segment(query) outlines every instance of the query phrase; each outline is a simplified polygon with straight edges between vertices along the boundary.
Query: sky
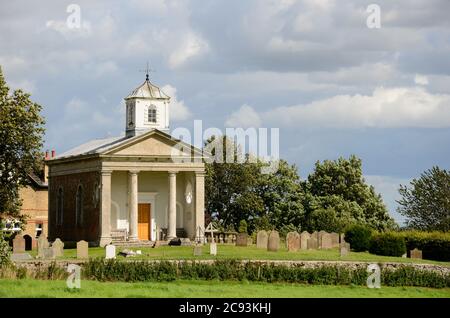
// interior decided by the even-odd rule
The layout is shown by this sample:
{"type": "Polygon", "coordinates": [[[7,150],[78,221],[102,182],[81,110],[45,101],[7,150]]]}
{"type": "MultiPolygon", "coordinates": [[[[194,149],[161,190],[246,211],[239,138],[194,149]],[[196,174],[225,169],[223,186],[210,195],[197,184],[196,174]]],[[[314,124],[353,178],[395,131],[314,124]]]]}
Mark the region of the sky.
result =
{"type": "Polygon", "coordinates": [[[184,127],[192,129],[194,120],[203,120],[203,127],[250,127],[279,128],[280,157],[296,164],[303,179],[313,170],[315,162],[354,154],[362,159],[365,179],[381,194],[393,217],[400,223],[405,219],[395,212],[399,184],[406,184],[434,165],[450,169],[450,18],[450,0],[373,0],[369,1],[305,0],[230,0],[76,1],[0,1],[0,64],[11,88],[21,88],[30,93],[34,101],[42,105],[46,123],[45,147],[61,153],[89,140],[123,134],[125,124],[123,98],[145,80],[144,69],[148,60],[152,71],[149,78],[171,97],[171,128],[184,127]],[[372,3],[379,7],[379,25],[374,25],[374,11],[367,9],[372,3]],[[80,12],[79,20],[72,14],[80,12]]]}

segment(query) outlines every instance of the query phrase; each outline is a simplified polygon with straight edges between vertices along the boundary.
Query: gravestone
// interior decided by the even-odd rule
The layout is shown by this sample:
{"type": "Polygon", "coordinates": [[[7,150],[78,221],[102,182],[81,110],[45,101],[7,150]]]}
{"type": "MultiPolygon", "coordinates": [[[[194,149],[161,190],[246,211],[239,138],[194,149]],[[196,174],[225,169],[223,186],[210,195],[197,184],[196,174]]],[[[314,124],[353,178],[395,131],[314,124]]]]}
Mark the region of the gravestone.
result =
{"type": "Polygon", "coordinates": [[[51,247],[47,247],[42,249],[42,258],[47,259],[54,259],[56,258],[54,253],[54,249],[51,247]]]}
{"type": "Polygon", "coordinates": [[[318,248],[318,244],[317,235],[313,235],[308,239],[307,244],[307,248],[308,250],[312,249],[316,249],[318,248]]]}
{"type": "Polygon", "coordinates": [[[253,244],[253,240],[251,236],[247,236],[247,246],[251,246],[253,244]]]}
{"type": "Polygon", "coordinates": [[[200,245],[195,245],[193,251],[194,256],[201,256],[202,254],[202,246],[200,245]]]}
{"type": "Polygon", "coordinates": [[[324,249],[328,249],[332,248],[332,238],[331,234],[327,233],[326,233],[321,236],[321,248],[324,249]]]}
{"type": "Polygon", "coordinates": [[[55,257],[58,257],[63,256],[64,252],[64,243],[58,238],[53,242],[52,247],[54,249],[54,253],[55,257]]]}
{"type": "Polygon", "coordinates": [[[325,231],[322,230],[317,233],[318,247],[321,248],[322,246],[322,238],[325,234],[329,234],[325,231]]]}
{"type": "Polygon", "coordinates": [[[340,244],[340,256],[342,257],[348,255],[348,254],[350,250],[350,244],[345,242],[340,244]]]}
{"type": "Polygon", "coordinates": [[[331,234],[330,232],[332,244],[332,248],[336,248],[339,247],[339,234],[334,232],[332,232],[331,234]]]}
{"type": "Polygon", "coordinates": [[[289,232],[286,237],[286,240],[287,250],[291,252],[295,252],[299,250],[300,248],[300,236],[298,232],[289,232]]]}
{"type": "Polygon", "coordinates": [[[236,237],[236,246],[247,246],[247,233],[238,233],[236,237]]]}
{"type": "Polygon", "coordinates": [[[279,237],[279,233],[276,231],[270,231],[269,233],[267,249],[269,251],[278,251],[279,247],[279,241],[280,241],[279,237]]]}
{"type": "Polygon", "coordinates": [[[213,256],[217,255],[217,243],[211,243],[210,246],[210,255],[215,255],[213,256]]]}
{"type": "Polygon", "coordinates": [[[233,242],[233,236],[234,235],[230,234],[228,235],[227,235],[226,239],[226,243],[228,244],[232,244],[233,242]]]}
{"type": "Polygon", "coordinates": [[[116,257],[116,247],[114,245],[110,244],[111,245],[107,245],[105,249],[106,249],[106,252],[105,259],[115,259],[116,257]]]}
{"type": "Polygon", "coordinates": [[[256,247],[258,248],[267,249],[268,239],[268,235],[267,231],[263,230],[259,231],[258,230],[257,237],[256,247]]]}
{"type": "Polygon", "coordinates": [[[16,261],[29,260],[34,258],[29,254],[27,253],[22,253],[16,254],[12,253],[14,254],[11,254],[10,259],[12,261],[16,261]]]}
{"type": "Polygon", "coordinates": [[[340,239],[339,243],[341,244],[345,242],[345,234],[343,233],[340,234],[340,239]]]}
{"type": "Polygon", "coordinates": [[[219,237],[219,243],[223,244],[224,242],[224,238],[223,234],[220,234],[219,237]]]}
{"type": "Polygon", "coordinates": [[[24,253],[25,251],[25,240],[23,236],[21,235],[16,235],[14,239],[13,240],[13,254],[17,254],[24,253]]]}
{"type": "Polygon", "coordinates": [[[49,243],[47,239],[48,238],[43,235],[40,235],[37,241],[38,241],[38,257],[40,258],[44,258],[44,249],[49,248],[49,243]]]}
{"type": "Polygon", "coordinates": [[[82,240],[78,242],[77,243],[77,259],[87,259],[88,257],[88,242],[82,240]]]}
{"type": "Polygon", "coordinates": [[[422,259],[422,251],[416,248],[414,250],[410,250],[410,258],[413,259],[422,259]]]}
{"type": "Polygon", "coordinates": [[[300,247],[302,250],[306,250],[307,248],[307,243],[308,239],[312,236],[306,231],[303,231],[300,235],[300,247]]]}

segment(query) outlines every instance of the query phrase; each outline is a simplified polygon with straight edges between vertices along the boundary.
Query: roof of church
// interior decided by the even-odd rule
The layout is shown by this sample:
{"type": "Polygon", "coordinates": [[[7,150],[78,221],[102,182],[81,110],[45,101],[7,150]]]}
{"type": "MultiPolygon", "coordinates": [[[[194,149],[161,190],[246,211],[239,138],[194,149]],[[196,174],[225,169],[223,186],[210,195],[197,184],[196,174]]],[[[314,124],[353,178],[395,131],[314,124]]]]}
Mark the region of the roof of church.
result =
{"type": "Polygon", "coordinates": [[[163,92],[160,88],[154,85],[147,79],[144,83],[132,91],[125,99],[138,98],[145,98],[164,99],[170,99],[170,97],[163,92]]]}
{"type": "Polygon", "coordinates": [[[180,140],[174,138],[170,135],[157,129],[153,129],[149,131],[149,132],[131,137],[122,136],[116,137],[112,137],[101,139],[96,139],[92,140],[65,152],[51,159],[50,161],[83,155],[88,155],[101,154],[107,152],[107,151],[125,144],[131,143],[152,134],[159,134],[159,135],[176,142],[181,142],[187,146],[189,146],[196,150],[201,152],[201,150],[180,140]]]}

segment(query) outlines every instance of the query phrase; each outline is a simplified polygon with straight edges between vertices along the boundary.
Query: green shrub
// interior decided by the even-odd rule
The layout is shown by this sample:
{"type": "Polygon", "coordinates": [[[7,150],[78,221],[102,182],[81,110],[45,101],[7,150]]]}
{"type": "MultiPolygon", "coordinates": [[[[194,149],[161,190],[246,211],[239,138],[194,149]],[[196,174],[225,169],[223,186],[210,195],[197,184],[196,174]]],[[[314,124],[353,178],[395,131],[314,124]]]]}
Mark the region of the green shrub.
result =
{"type": "Polygon", "coordinates": [[[394,256],[399,257],[406,253],[406,247],[405,240],[403,237],[391,232],[387,232],[383,233],[372,235],[370,245],[369,252],[373,254],[387,256],[394,256]]]}
{"type": "Polygon", "coordinates": [[[345,241],[349,243],[352,250],[359,252],[366,251],[370,248],[370,241],[372,233],[371,229],[363,225],[351,225],[345,232],[345,241]]]}
{"type": "Polygon", "coordinates": [[[450,261],[450,232],[439,232],[406,231],[398,233],[398,235],[403,236],[405,240],[408,253],[415,248],[422,250],[422,255],[424,259],[427,259],[441,261],[450,261]]]}
{"type": "Polygon", "coordinates": [[[245,220],[241,220],[239,224],[239,230],[238,228],[239,233],[247,233],[247,222],[245,220]]]}
{"type": "Polygon", "coordinates": [[[0,231],[0,268],[5,266],[9,264],[10,262],[10,256],[11,252],[10,247],[4,236],[3,232],[0,231]]]}

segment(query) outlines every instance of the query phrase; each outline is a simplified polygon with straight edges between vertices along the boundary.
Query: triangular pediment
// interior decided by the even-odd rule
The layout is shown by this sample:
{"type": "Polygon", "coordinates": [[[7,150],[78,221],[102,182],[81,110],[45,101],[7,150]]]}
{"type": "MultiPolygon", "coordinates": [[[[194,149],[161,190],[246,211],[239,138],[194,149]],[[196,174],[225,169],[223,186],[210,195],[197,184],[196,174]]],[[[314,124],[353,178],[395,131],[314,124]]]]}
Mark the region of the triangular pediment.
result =
{"type": "Polygon", "coordinates": [[[155,129],[150,132],[134,137],[127,141],[102,153],[105,155],[130,156],[170,157],[175,156],[185,156],[194,153],[195,156],[201,156],[201,150],[179,140],[173,138],[169,135],[155,129]]]}

